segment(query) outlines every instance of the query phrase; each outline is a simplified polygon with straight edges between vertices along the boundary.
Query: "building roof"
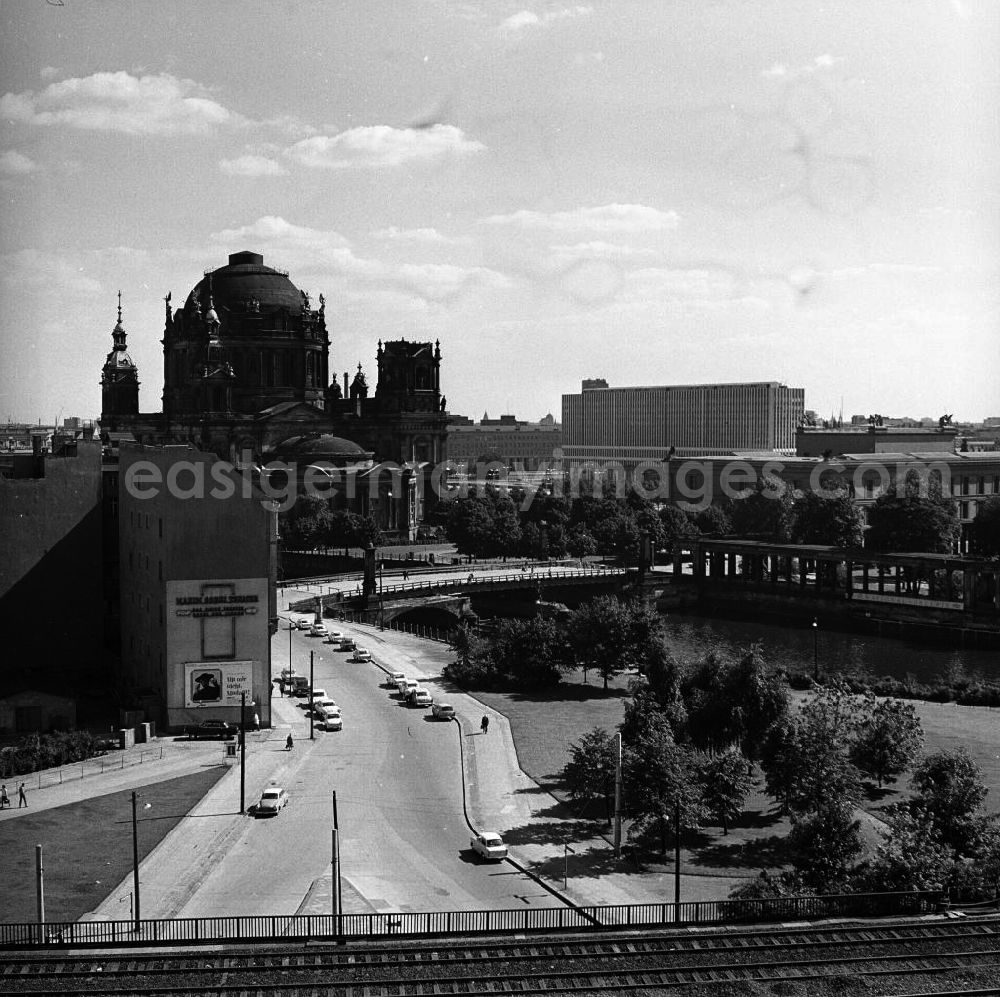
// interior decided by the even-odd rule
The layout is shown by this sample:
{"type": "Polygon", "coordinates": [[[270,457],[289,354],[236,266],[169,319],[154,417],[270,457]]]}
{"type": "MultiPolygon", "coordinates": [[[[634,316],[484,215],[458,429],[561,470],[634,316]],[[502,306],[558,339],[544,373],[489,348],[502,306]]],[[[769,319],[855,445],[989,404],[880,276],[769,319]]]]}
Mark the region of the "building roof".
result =
{"type": "Polygon", "coordinates": [[[290,437],[277,445],[274,449],[274,453],[284,456],[313,460],[349,457],[370,457],[371,453],[355,442],[329,434],[310,434],[306,435],[290,437]]]}
{"type": "Polygon", "coordinates": [[[191,291],[185,304],[185,311],[196,303],[203,308],[208,308],[210,279],[212,302],[223,323],[228,312],[246,313],[248,302],[259,302],[259,310],[262,315],[284,308],[297,312],[301,310],[304,300],[302,292],[292,283],[286,273],[264,265],[262,255],[250,251],[230,254],[228,264],[206,274],[191,291]]]}

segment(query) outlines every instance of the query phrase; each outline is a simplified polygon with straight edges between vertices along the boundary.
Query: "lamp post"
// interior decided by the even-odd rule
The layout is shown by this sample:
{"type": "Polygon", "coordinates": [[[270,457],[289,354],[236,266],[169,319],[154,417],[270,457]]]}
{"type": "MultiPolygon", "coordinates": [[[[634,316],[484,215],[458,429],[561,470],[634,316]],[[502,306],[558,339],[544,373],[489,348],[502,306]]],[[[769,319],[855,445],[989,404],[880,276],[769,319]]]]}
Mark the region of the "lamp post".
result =
{"type": "Polygon", "coordinates": [[[814,657],[813,678],[815,682],[819,682],[818,655],[818,619],[815,617],[812,623],[814,657]]]}
{"type": "Polygon", "coordinates": [[[137,826],[137,793],[133,790],[131,794],[132,821],[133,863],[134,929],[138,933],[140,922],[139,864],[137,826]]]}

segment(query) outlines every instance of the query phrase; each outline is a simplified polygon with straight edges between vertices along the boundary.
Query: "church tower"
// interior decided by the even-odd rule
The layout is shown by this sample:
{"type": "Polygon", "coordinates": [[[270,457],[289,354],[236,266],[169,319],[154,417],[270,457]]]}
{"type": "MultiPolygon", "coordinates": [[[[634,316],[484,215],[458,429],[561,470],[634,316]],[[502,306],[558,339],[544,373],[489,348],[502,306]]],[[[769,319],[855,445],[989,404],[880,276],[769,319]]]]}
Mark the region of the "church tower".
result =
{"type": "Polygon", "coordinates": [[[118,318],[112,333],[113,339],[113,349],[107,356],[102,372],[102,408],[101,425],[104,430],[117,429],[117,416],[133,416],[139,413],[138,390],[139,384],[137,367],[127,353],[126,334],[122,319],[121,291],[118,291],[118,318]]]}

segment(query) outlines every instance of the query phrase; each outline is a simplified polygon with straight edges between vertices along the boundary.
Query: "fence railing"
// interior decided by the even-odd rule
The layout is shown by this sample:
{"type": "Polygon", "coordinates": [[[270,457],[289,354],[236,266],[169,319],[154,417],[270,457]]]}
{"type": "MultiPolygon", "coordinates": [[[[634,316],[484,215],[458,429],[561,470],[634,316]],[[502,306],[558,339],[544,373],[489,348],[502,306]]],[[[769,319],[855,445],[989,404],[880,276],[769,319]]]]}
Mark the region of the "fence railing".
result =
{"type": "Polygon", "coordinates": [[[840,917],[868,917],[929,914],[947,908],[947,895],[937,891],[819,896],[758,900],[733,900],[628,905],[437,912],[373,913],[330,915],[267,915],[132,921],[95,921],[0,924],[0,948],[14,948],[186,944],[293,939],[375,938],[407,936],[474,935],[554,931],[593,931],[639,927],[772,923],[780,921],[840,917]]]}
{"type": "Polygon", "coordinates": [[[163,755],[162,746],[139,750],[115,750],[80,761],[24,773],[3,774],[3,778],[26,782],[26,788],[38,790],[108,772],[132,767],[162,759],[163,755]]]}

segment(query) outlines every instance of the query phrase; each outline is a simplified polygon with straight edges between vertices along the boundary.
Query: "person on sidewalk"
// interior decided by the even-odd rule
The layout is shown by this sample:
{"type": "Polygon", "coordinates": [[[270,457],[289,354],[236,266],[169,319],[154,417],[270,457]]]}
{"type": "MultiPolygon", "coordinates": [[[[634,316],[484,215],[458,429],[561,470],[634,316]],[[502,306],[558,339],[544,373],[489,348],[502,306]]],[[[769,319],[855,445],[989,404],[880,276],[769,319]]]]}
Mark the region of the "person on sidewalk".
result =
{"type": "Polygon", "coordinates": [[[488,732],[489,722],[488,716],[484,715],[481,721],[481,731],[484,735],[488,732]]]}
{"type": "Polygon", "coordinates": [[[6,785],[0,786],[0,809],[10,806],[10,802],[8,797],[6,785]]]}
{"type": "Polygon", "coordinates": [[[28,806],[26,798],[25,788],[25,784],[22,782],[19,786],[18,792],[19,794],[19,808],[28,806]]]}

